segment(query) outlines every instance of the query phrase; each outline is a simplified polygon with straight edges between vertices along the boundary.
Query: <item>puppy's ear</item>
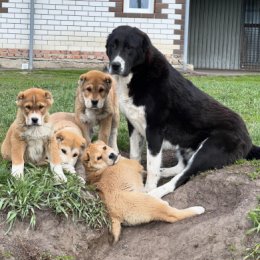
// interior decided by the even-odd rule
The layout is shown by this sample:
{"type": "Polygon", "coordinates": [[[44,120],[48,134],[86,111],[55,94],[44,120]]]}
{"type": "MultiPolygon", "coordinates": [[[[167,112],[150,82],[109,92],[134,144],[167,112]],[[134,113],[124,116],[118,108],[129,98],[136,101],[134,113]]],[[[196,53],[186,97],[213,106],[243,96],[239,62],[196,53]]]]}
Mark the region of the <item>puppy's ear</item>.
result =
{"type": "Polygon", "coordinates": [[[86,148],[86,143],[87,143],[85,139],[83,138],[82,138],[80,147],[82,151],[83,150],[86,148]]]}
{"type": "Polygon", "coordinates": [[[86,152],[86,153],[82,155],[81,159],[83,163],[88,163],[90,160],[90,156],[89,152],[86,152]]]}
{"type": "Polygon", "coordinates": [[[105,83],[108,89],[109,91],[110,89],[112,84],[112,80],[111,76],[107,75],[106,76],[104,80],[105,83]]]}
{"type": "Polygon", "coordinates": [[[44,93],[47,103],[50,105],[54,104],[53,103],[53,99],[52,95],[49,91],[45,91],[45,95],[44,93]]]}
{"type": "Polygon", "coordinates": [[[99,145],[106,146],[105,142],[104,142],[101,140],[97,140],[93,143],[99,145]]]}
{"type": "Polygon", "coordinates": [[[58,143],[62,142],[64,139],[64,135],[63,137],[62,133],[58,133],[57,135],[56,133],[56,139],[58,143]]]}
{"type": "Polygon", "coordinates": [[[17,97],[16,102],[17,106],[20,106],[21,104],[21,103],[25,97],[24,92],[20,92],[17,97]]]}
{"type": "Polygon", "coordinates": [[[79,79],[78,81],[78,85],[81,86],[84,84],[85,81],[86,83],[87,79],[87,78],[85,74],[82,74],[79,79]]]}

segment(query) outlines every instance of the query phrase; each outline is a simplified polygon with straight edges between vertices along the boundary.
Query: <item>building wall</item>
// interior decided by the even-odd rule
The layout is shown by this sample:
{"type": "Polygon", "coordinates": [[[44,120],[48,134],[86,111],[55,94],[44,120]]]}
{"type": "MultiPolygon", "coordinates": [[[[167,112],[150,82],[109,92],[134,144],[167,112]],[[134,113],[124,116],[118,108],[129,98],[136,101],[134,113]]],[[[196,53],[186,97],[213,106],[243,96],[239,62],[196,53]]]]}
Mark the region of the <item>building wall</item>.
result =
{"type": "Polygon", "coordinates": [[[220,0],[216,1],[200,0],[191,0],[190,11],[189,50],[188,54],[189,57],[188,62],[193,64],[195,68],[204,69],[240,69],[240,39],[242,7],[243,0],[220,0]]]}
{"type": "MultiPolygon", "coordinates": [[[[167,57],[171,58],[175,56],[179,59],[182,55],[183,37],[183,28],[184,0],[155,0],[155,14],[127,14],[123,13],[123,0],[35,0],[35,25],[34,48],[34,54],[36,61],[67,61],[92,62],[104,62],[107,58],[105,54],[105,44],[107,36],[114,28],[120,25],[129,25],[138,27],[149,35],[154,45],[162,51],[167,57]]],[[[28,58],[29,38],[30,0],[0,0],[0,66],[7,66],[6,59],[10,62],[15,60],[28,58]]],[[[19,62],[16,66],[20,66],[19,62]]]]}

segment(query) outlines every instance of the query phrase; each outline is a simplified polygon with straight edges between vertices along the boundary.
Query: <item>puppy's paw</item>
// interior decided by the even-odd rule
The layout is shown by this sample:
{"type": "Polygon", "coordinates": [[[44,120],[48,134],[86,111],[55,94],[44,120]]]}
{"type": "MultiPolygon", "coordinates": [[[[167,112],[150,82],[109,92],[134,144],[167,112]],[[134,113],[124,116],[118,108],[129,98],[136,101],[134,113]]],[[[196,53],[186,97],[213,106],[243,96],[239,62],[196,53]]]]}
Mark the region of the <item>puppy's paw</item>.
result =
{"type": "Polygon", "coordinates": [[[13,176],[18,179],[18,178],[22,178],[24,175],[24,164],[20,164],[14,165],[13,163],[11,172],[12,176],[13,176]]]}
{"type": "Polygon", "coordinates": [[[67,182],[67,177],[64,175],[62,167],[60,164],[55,165],[55,164],[50,163],[51,170],[55,175],[55,179],[60,182],[65,183],[67,182]]]}
{"type": "Polygon", "coordinates": [[[62,164],[62,167],[64,171],[69,173],[74,174],[76,173],[76,171],[74,167],[75,166],[73,166],[69,164],[62,164]]]}
{"type": "Polygon", "coordinates": [[[205,212],[205,208],[204,208],[200,206],[196,206],[189,208],[192,209],[195,213],[199,215],[204,213],[205,212]]]}
{"type": "Polygon", "coordinates": [[[76,175],[80,182],[85,185],[86,183],[86,182],[83,177],[82,177],[78,175],[76,175]]]}

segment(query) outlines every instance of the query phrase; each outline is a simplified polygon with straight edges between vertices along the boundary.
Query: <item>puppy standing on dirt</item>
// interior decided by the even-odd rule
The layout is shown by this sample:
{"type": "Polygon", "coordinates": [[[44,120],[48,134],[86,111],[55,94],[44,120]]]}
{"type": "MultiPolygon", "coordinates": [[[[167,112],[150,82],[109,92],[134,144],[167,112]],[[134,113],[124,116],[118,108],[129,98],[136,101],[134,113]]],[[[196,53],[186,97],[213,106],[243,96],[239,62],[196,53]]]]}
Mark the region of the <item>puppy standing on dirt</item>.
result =
{"type": "Polygon", "coordinates": [[[197,206],[188,208],[181,210],[171,207],[166,202],[161,199],[153,197],[147,194],[142,192],[144,188],[142,178],[143,167],[137,161],[119,157],[116,151],[109,147],[102,141],[97,141],[87,147],[81,159],[87,173],[87,178],[91,184],[95,184],[100,195],[106,206],[112,222],[112,234],[115,242],[117,242],[119,238],[121,230],[121,223],[125,223],[129,225],[133,225],[150,222],[156,220],[164,221],[172,223],[185,218],[204,213],[204,208],[197,206]]]}
{"type": "Polygon", "coordinates": [[[40,164],[44,163],[46,157],[49,157],[51,170],[55,173],[57,178],[61,181],[66,182],[67,179],[63,172],[59,155],[57,143],[53,135],[52,127],[48,123],[48,111],[54,101],[50,92],[39,88],[32,88],[19,93],[16,101],[18,108],[17,115],[15,120],[10,127],[8,131],[1,147],[2,158],[12,161],[12,167],[11,174],[16,177],[22,177],[24,173],[24,162],[30,162],[36,164],[40,164]]]}
{"type": "Polygon", "coordinates": [[[75,114],[77,122],[81,127],[87,142],[90,142],[91,138],[91,134],[95,125],[99,125],[99,133],[98,138],[118,151],[117,144],[117,138],[119,119],[119,110],[118,103],[115,90],[114,81],[110,75],[97,70],[93,70],[81,75],[78,84],[75,103],[75,114]]]}
{"type": "Polygon", "coordinates": [[[67,171],[71,173],[76,173],[75,166],[77,162],[79,157],[82,153],[86,146],[86,141],[83,137],[81,130],[76,123],[75,118],[75,113],[58,112],[58,113],[51,114],[49,118],[49,123],[53,126],[54,134],[58,144],[59,152],[60,157],[63,170],[67,171]]]}

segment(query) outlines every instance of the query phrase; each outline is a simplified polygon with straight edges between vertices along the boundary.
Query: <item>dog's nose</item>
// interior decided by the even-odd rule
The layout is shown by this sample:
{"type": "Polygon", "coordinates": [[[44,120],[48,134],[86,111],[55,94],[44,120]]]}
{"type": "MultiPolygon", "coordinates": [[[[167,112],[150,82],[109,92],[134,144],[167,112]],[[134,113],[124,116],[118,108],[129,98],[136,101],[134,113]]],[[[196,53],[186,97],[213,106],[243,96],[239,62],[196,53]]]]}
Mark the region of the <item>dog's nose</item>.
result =
{"type": "Polygon", "coordinates": [[[120,72],[121,68],[121,64],[118,62],[112,62],[111,64],[112,72],[116,73],[120,72]]]}
{"type": "Polygon", "coordinates": [[[93,106],[97,106],[98,102],[98,100],[91,100],[91,102],[93,106]]]}
{"type": "Polygon", "coordinates": [[[31,119],[33,124],[37,124],[38,122],[38,118],[32,117],[31,119]]]}
{"type": "Polygon", "coordinates": [[[109,158],[109,159],[114,160],[118,159],[117,158],[117,155],[113,153],[110,153],[109,158]]]}

